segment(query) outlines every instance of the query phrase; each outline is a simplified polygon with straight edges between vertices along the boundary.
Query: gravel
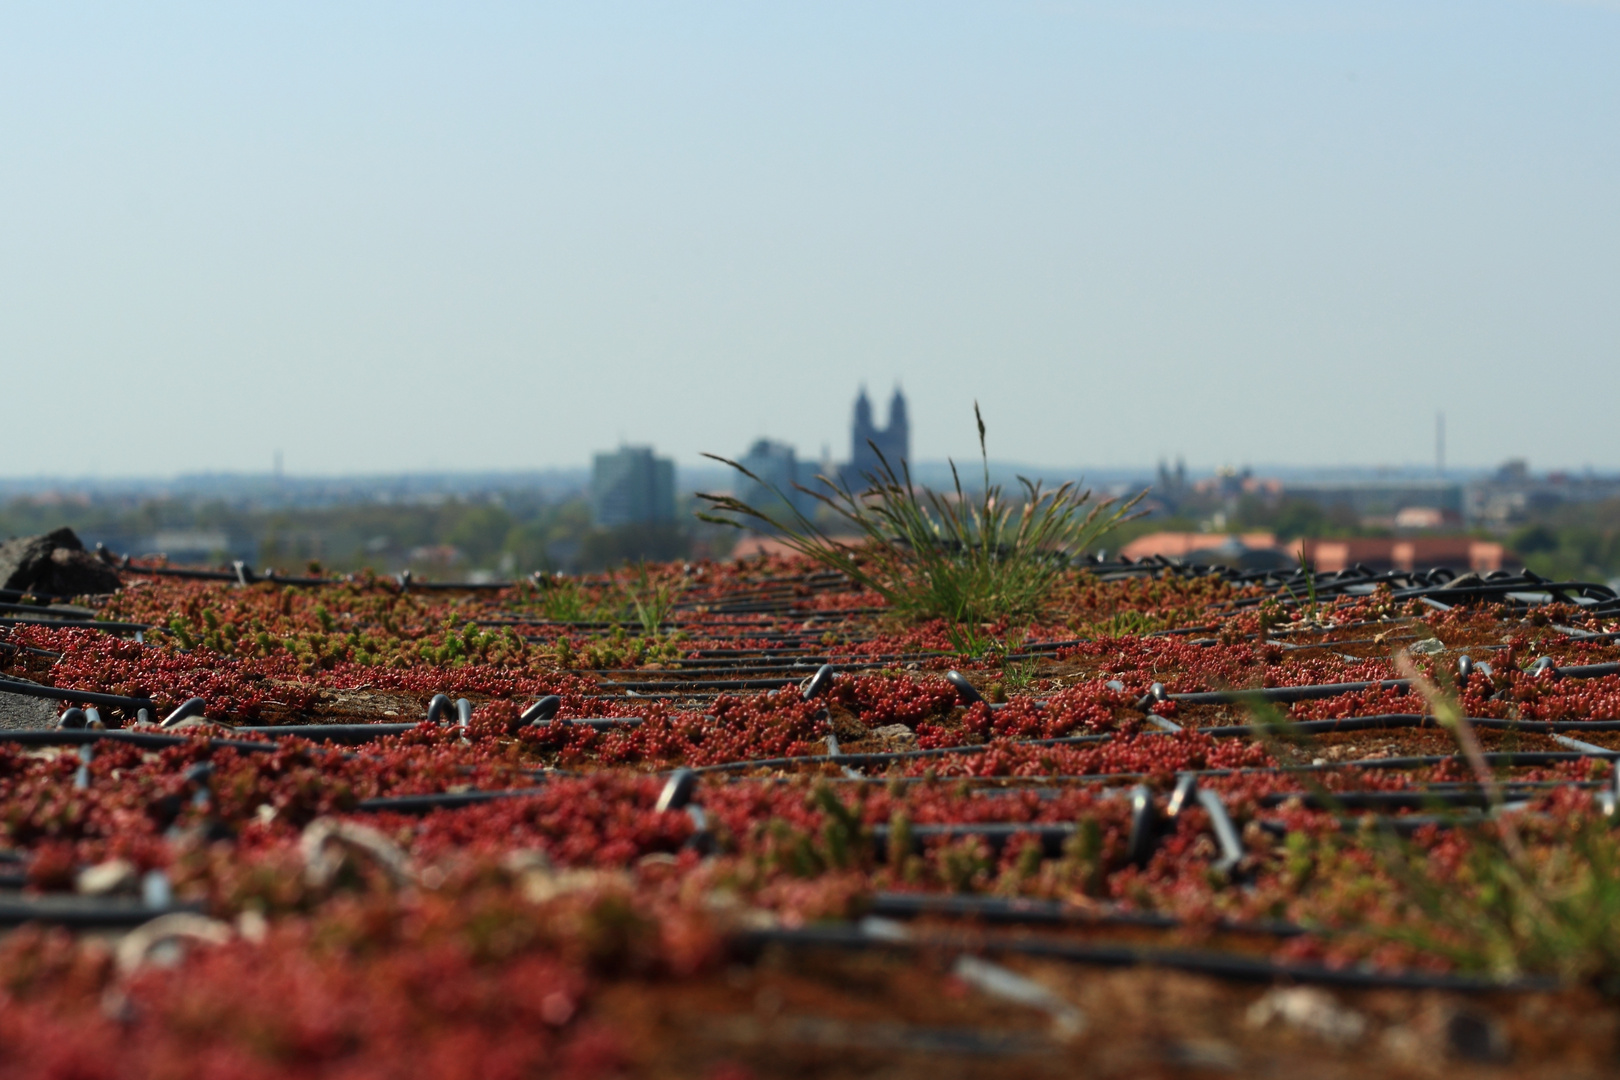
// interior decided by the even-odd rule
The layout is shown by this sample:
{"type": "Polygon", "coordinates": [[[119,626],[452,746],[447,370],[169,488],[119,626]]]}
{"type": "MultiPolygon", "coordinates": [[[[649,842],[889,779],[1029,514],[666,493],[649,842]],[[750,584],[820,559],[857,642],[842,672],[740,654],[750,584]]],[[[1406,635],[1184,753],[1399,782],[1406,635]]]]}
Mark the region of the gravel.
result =
{"type": "MultiPolygon", "coordinates": [[[[52,728],[56,726],[58,703],[52,700],[0,692],[0,730],[22,730],[52,728]]],[[[17,681],[15,676],[7,676],[17,681]]]]}

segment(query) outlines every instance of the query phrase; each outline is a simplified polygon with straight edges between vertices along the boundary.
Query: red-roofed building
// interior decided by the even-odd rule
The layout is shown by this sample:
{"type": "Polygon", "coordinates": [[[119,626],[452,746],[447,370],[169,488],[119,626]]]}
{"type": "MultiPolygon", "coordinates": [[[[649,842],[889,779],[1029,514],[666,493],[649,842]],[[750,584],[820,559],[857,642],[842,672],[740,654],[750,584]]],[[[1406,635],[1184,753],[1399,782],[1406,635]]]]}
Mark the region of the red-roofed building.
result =
{"type": "Polygon", "coordinates": [[[1303,540],[1306,558],[1318,572],[1334,572],[1360,563],[1376,570],[1410,570],[1441,566],[1485,572],[1503,569],[1510,557],[1501,543],[1467,537],[1415,537],[1411,538],[1364,538],[1303,540]]]}

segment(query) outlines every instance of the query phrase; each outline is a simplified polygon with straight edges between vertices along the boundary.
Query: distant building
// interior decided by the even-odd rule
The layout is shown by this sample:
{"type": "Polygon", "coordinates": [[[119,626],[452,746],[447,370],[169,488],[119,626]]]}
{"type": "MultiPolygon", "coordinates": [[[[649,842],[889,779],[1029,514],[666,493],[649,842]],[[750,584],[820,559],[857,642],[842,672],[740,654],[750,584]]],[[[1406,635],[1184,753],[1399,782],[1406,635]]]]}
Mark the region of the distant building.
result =
{"type": "Polygon", "coordinates": [[[1372,481],[1307,485],[1285,485],[1282,492],[1285,498],[1311,502],[1326,510],[1336,507],[1348,508],[1360,519],[1383,518],[1393,522],[1402,511],[1418,508],[1437,512],[1445,522],[1461,521],[1463,507],[1463,489],[1461,484],[1443,480],[1412,479],[1400,481],[1372,481]]]}
{"type": "Polygon", "coordinates": [[[1562,504],[1595,502],[1620,498],[1620,477],[1612,475],[1572,474],[1556,471],[1540,475],[1532,473],[1525,459],[1513,459],[1506,462],[1492,475],[1468,485],[1467,519],[1495,528],[1502,528],[1546,513],[1562,504]]]}
{"type": "Polygon", "coordinates": [[[879,429],[874,423],[871,404],[863,386],[855,403],[852,430],[852,454],[845,478],[852,485],[862,484],[866,474],[882,476],[884,459],[897,475],[901,472],[901,463],[910,459],[910,434],[906,400],[898,386],[890,400],[887,426],[879,429]]]}
{"type": "Polygon", "coordinates": [[[1421,530],[1432,531],[1448,527],[1455,527],[1461,524],[1460,515],[1450,514],[1436,507],[1411,506],[1398,510],[1393,519],[1393,527],[1399,530],[1421,530]]]}
{"type": "Polygon", "coordinates": [[[1501,543],[1462,536],[1416,537],[1363,537],[1340,539],[1300,539],[1278,542],[1273,534],[1265,532],[1235,534],[1158,532],[1140,537],[1127,544],[1119,554],[1131,560],[1160,556],[1177,563],[1227,566],[1244,570],[1293,568],[1302,556],[1319,573],[1332,573],[1358,565],[1377,571],[1425,569],[1440,566],[1486,572],[1504,568],[1514,562],[1501,543]]]}
{"type": "Polygon", "coordinates": [[[257,558],[257,545],[250,537],[230,534],[221,530],[181,530],[166,530],[141,539],[129,539],[119,536],[105,537],[98,535],[86,542],[92,545],[97,541],[106,542],[110,549],[140,556],[165,555],[174,564],[224,564],[237,559],[250,563],[257,558]]]}
{"type": "Polygon", "coordinates": [[[1139,537],[1124,546],[1119,555],[1133,561],[1158,556],[1183,564],[1222,565],[1244,570],[1282,569],[1297,564],[1297,555],[1280,547],[1272,532],[1252,532],[1237,534],[1215,533],[1158,532],[1139,537]]]}
{"type": "Polygon", "coordinates": [[[807,516],[812,514],[816,501],[805,492],[798,490],[797,485],[809,485],[814,467],[798,462],[794,448],[786,444],[760,438],[739,461],[763,482],[746,481],[740,497],[749,505],[776,516],[792,516],[784,512],[790,507],[807,516]],[[786,507],[777,493],[787,499],[786,507]]]}
{"type": "Polygon", "coordinates": [[[1173,470],[1161,458],[1157,471],[1157,482],[1153,490],[1161,502],[1171,507],[1177,506],[1186,496],[1189,490],[1184,458],[1178,457],[1173,470]]]}
{"type": "Polygon", "coordinates": [[[612,453],[599,453],[594,456],[590,490],[591,509],[595,525],[607,528],[632,524],[675,521],[674,469],[673,460],[655,457],[652,448],[625,446],[612,453]]]}
{"type": "Polygon", "coordinates": [[[1514,562],[1501,543],[1462,536],[1447,537],[1317,539],[1306,539],[1292,542],[1302,548],[1306,559],[1318,573],[1330,573],[1361,565],[1376,571],[1423,569],[1442,566],[1484,572],[1500,570],[1514,562]]]}

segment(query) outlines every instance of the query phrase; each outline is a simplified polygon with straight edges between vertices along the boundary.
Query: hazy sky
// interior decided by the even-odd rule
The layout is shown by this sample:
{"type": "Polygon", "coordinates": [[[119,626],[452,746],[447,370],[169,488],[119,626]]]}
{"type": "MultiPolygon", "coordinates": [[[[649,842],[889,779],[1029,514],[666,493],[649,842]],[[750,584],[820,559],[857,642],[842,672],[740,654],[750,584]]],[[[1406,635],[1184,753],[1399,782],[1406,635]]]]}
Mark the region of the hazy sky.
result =
{"type": "Polygon", "coordinates": [[[0,474],[122,475],[268,467],[278,447],[291,473],[573,466],[627,438],[691,462],[703,449],[737,455],[759,434],[847,455],[849,404],[863,380],[882,404],[898,379],[912,400],[915,458],[973,453],[972,401],[982,402],[994,457],[1055,465],[1124,465],[1182,452],[1192,465],[1432,461],[1434,411],[1447,411],[1450,460],[1473,465],[1524,454],[1537,466],[1620,468],[1620,5],[1533,2],[1249,3],[592,3],[24,4],[0,7],[0,371],[6,418],[0,474]]]}

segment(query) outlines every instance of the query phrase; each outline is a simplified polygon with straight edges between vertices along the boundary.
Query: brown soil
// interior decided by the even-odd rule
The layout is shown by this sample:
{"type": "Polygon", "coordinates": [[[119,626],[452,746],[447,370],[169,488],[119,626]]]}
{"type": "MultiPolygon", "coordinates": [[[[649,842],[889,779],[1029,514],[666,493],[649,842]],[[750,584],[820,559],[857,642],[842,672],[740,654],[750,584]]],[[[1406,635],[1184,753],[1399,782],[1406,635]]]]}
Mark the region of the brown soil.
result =
{"type": "Polygon", "coordinates": [[[768,953],[753,967],[737,965],[708,980],[678,987],[620,983],[599,1000],[596,1012],[614,1028],[634,1035],[634,1072],[645,1076],[704,1077],[731,1075],[834,1078],[1167,1077],[1215,1075],[1297,1077],[1592,1077],[1614,1075],[1616,1064],[1617,1013],[1603,1001],[1585,993],[1472,996],[1430,991],[1317,991],[1332,1009],[1359,1019],[1359,1035],[1337,1039],[1275,1017],[1264,1024],[1251,1012],[1271,988],[1148,968],[1112,969],[1009,960],[1004,965],[1041,984],[1084,1015],[1084,1032],[1066,1039],[1047,1012],[991,998],[954,978],[944,958],[783,950],[768,953]]]}

